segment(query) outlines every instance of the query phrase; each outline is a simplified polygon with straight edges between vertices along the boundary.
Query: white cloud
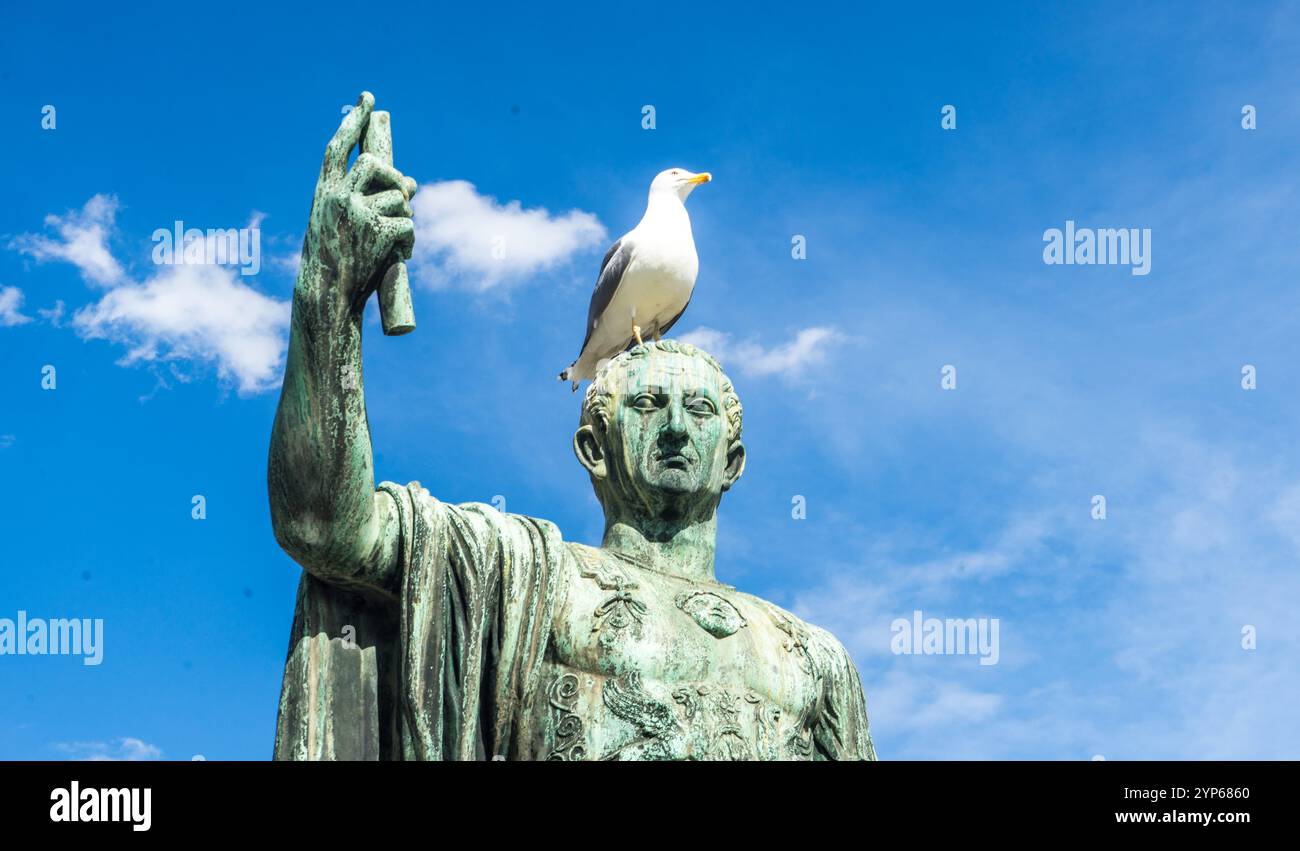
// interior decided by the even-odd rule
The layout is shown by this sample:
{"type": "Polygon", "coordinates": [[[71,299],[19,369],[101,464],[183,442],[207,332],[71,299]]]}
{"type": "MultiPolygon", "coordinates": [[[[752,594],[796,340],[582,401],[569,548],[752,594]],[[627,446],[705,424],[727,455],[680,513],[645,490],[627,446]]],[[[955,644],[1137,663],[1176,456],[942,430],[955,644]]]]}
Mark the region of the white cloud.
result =
{"type": "Polygon", "coordinates": [[[130,348],[122,363],[181,359],[214,363],[221,379],[235,382],[240,393],[249,394],[271,389],[278,379],[290,309],[289,304],[268,297],[242,283],[236,269],[210,265],[169,266],[141,285],[131,284],[114,288],[97,303],[78,310],[72,324],[83,337],[108,339],[130,348]]]}
{"type": "Polygon", "coordinates": [[[517,282],[561,264],[580,251],[603,246],[607,232],[593,214],[576,210],[553,216],[544,208],[524,209],[518,200],[502,204],[490,196],[480,195],[472,184],[457,180],[424,185],[412,201],[416,233],[413,267],[417,278],[434,287],[456,282],[480,292],[517,282]]]}
{"type": "MultiPolygon", "coordinates": [[[[45,219],[56,235],[25,234],[11,241],[9,246],[39,261],[58,260],[74,264],[88,282],[109,288],[100,300],[75,312],[71,324],[82,337],[107,339],[128,348],[121,364],[187,360],[213,364],[221,378],[235,384],[242,395],[274,388],[282,366],[291,305],[272,299],[245,284],[230,267],[210,265],[165,266],[141,283],[127,274],[108,247],[114,232],[117,198],[96,194],[79,210],[45,219]]],[[[458,281],[480,291],[517,281],[559,265],[576,252],[601,244],[606,232],[594,215],[577,210],[554,216],[542,208],[526,209],[516,200],[502,205],[462,180],[425,185],[415,200],[417,245],[413,266],[418,277],[436,286],[458,281]]],[[[0,292],[0,325],[31,321],[16,311],[23,297],[17,289],[0,292]]],[[[39,313],[52,324],[59,325],[64,311],[61,303],[39,313]]],[[[296,269],[297,253],[276,259],[276,268],[296,269]]],[[[251,227],[259,225],[261,214],[255,213],[251,227]]]]}
{"type": "Polygon", "coordinates": [[[30,322],[32,318],[19,312],[24,299],[22,291],[16,287],[5,287],[0,289],[0,327],[10,327],[30,322]]]}
{"type": "Polygon", "coordinates": [[[63,300],[57,300],[53,307],[46,309],[42,308],[37,310],[38,315],[55,327],[61,327],[63,318],[65,311],[65,304],[63,300]]]}
{"type": "Polygon", "coordinates": [[[810,368],[824,362],[828,348],[845,340],[845,336],[831,327],[813,327],[802,329],[788,342],[768,348],[755,341],[736,342],[729,333],[702,326],[680,337],[680,339],[707,351],[720,361],[730,370],[754,376],[779,375],[788,378],[797,377],[810,368]]]}
{"type": "MultiPolygon", "coordinates": [[[[981,585],[1029,570],[1054,574],[1061,568],[1061,557],[1053,555],[1052,524],[1063,518],[1040,511],[1008,517],[1006,524],[993,531],[985,544],[932,558],[907,559],[898,551],[909,549],[911,531],[898,534],[895,539],[875,540],[853,524],[845,536],[871,542],[863,547],[863,561],[873,566],[868,580],[865,571],[850,564],[838,564],[825,575],[820,585],[802,589],[794,597],[792,611],[834,634],[852,654],[860,658],[891,657],[891,625],[895,618],[909,617],[916,608],[941,617],[983,616],[985,612],[962,609],[972,599],[965,592],[971,584],[981,585]]],[[[1025,580],[1013,576],[1013,580],[1023,584],[1025,580]]]]}
{"type": "Polygon", "coordinates": [[[70,211],[63,216],[49,214],[44,223],[58,232],[57,238],[34,234],[21,235],[10,242],[10,247],[41,262],[49,260],[61,260],[74,264],[87,281],[99,285],[112,286],[124,280],[124,270],[109,250],[107,243],[114,226],[115,215],[119,205],[115,196],[98,194],[87,201],[80,211],[70,211]]]}
{"type": "MultiPolygon", "coordinates": [[[[170,265],[154,267],[157,271],[143,282],[131,279],[108,249],[118,203],[113,196],[95,195],[77,212],[47,217],[45,223],[57,231],[57,237],[26,234],[12,241],[9,246],[40,261],[59,260],[75,264],[87,281],[109,289],[99,300],[76,311],[70,322],[79,335],[88,339],[106,339],[129,349],[121,364],[184,360],[214,365],[221,380],[233,383],[241,394],[257,393],[275,387],[283,361],[290,310],[290,303],[270,298],[247,285],[236,267],[219,265],[170,265]]],[[[0,292],[0,325],[30,319],[16,313],[22,294],[11,288],[0,292]]],[[[61,300],[53,308],[39,310],[41,316],[55,326],[61,326],[65,308],[61,300]]],[[[264,215],[254,212],[248,228],[257,229],[264,215]]]]}
{"type": "Polygon", "coordinates": [[[272,255],[269,262],[271,267],[292,277],[296,277],[300,269],[301,263],[301,249],[289,253],[272,255]]]}
{"type": "Polygon", "coordinates": [[[136,761],[157,760],[162,757],[161,749],[140,739],[131,737],[122,737],[109,742],[68,742],[55,744],[56,749],[69,755],[71,759],[89,761],[136,761]]]}

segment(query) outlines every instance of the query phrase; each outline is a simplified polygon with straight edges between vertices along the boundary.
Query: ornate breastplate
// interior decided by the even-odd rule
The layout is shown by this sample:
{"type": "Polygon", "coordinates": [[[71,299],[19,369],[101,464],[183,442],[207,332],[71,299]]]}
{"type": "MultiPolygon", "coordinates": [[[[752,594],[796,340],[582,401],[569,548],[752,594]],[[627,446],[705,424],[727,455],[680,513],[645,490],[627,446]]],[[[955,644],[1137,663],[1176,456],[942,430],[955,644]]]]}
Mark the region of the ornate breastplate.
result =
{"type": "Polygon", "coordinates": [[[617,679],[602,679],[571,672],[556,672],[548,690],[549,725],[552,744],[545,756],[551,760],[810,760],[813,750],[810,720],[805,713],[796,718],[754,691],[720,686],[710,683],[646,683],[636,672],[617,679]]]}
{"type": "Polygon", "coordinates": [[[543,691],[532,706],[540,739],[535,757],[556,760],[756,760],[809,759],[813,754],[812,730],[820,702],[820,679],[809,663],[806,633],[781,612],[717,583],[698,583],[643,571],[597,550],[574,546],[577,565],[564,629],[543,670],[543,691]]]}

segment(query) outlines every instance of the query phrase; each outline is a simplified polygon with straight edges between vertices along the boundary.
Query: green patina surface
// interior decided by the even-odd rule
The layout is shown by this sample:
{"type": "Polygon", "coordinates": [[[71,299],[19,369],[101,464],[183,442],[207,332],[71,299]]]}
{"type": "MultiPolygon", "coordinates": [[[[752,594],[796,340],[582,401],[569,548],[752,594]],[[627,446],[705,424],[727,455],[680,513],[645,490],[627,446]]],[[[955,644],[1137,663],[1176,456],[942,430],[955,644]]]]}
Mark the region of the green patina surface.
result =
{"type": "Polygon", "coordinates": [[[720,366],[703,351],[669,340],[639,345],[611,360],[587,389],[573,446],[605,512],[605,534],[599,549],[565,541],[552,523],[479,504],[443,504],[418,483],[375,485],[361,371],[361,322],[365,301],[413,247],[409,200],[415,186],[381,157],[362,156],[347,170],[348,153],[366,134],[374,99],[365,94],[329,145],[315,196],[295,294],[288,362],[268,460],[270,505],[277,541],[304,567],[282,693],[274,755],[286,759],[875,759],[861,684],[848,654],[830,634],[715,579],[716,514],[721,498],[744,471],[740,400],[720,366]]]}

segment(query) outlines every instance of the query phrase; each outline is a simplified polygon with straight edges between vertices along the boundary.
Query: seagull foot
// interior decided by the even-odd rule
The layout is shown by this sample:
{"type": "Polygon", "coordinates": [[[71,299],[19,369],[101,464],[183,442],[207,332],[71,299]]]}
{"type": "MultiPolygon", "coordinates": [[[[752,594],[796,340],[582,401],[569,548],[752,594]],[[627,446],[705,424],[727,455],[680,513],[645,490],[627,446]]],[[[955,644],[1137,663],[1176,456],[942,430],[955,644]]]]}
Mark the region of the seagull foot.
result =
{"type": "Polygon", "coordinates": [[[640,326],[634,324],[632,327],[633,333],[638,345],[643,345],[644,343],[642,338],[640,326]]]}

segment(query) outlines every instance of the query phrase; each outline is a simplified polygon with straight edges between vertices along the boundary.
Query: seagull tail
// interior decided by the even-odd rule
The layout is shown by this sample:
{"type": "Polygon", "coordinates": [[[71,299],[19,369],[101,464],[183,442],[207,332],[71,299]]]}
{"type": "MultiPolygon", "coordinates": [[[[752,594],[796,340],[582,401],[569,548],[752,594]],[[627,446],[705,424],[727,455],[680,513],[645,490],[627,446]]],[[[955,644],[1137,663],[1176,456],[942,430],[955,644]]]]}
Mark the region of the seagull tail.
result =
{"type": "Polygon", "coordinates": [[[572,387],[572,392],[576,392],[579,386],[579,381],[571,377],[575,371],[576,361],[560,373],[557,377],[559,381],[571,381],[572,387]]]}

